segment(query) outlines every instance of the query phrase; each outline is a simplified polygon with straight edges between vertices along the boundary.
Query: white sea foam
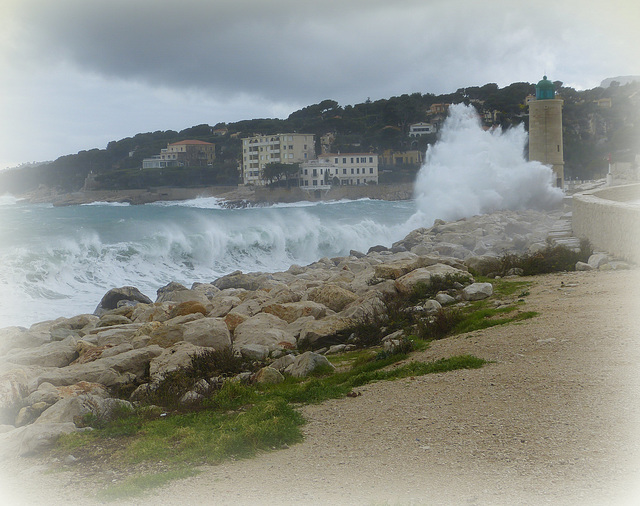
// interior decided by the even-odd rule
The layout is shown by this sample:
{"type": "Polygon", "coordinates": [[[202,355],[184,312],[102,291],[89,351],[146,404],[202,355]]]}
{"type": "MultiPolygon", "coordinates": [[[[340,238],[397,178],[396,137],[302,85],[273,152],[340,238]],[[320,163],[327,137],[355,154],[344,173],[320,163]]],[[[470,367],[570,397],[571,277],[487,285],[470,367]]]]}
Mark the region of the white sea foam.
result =
{"type": "Polygon", "coordinates": [[[130,206],[130,203],[126,202],[115,202],[99,201],[95,201],[93,202],[92,202],[80,204],[82,206],[104,206],[123,207],[130,206]]]}
{"type": "Polygon", "coordinates": [[[7,193],[3,195],[0,195],[0,206],[11,206],[16,204],[22,200],[17,198],[10,194],[7,193]]]}
{"type": "Polygon", "coordinates": [[[527,162],[523,155],[527,137],[523,125],[508,129],[483,130],[477,114],[473,107],[458,104],[450,107],[449,115],[444,124],[439,141],[428,149],[424,164],[419,173],[415,187],[415,193],[419,214],[412,219],[414,223],[421,222],[430,226],[435,219],[453,220],[498,210],[547,209],[560,204],[563,195],[561,190],[553,187],[553,173],[550,168],[537,162],[527,162]]]}
{"type": "Polygon", "coordinates": [[[178,207],[187,207],[203,209],[221,209],[225,206],[222,205],[223,201],[222,199],[215,197],[196,197],[198,198],[179,201],[159,201],[148,204],[154,206],[171,207],[175,206],[178,207]]]}

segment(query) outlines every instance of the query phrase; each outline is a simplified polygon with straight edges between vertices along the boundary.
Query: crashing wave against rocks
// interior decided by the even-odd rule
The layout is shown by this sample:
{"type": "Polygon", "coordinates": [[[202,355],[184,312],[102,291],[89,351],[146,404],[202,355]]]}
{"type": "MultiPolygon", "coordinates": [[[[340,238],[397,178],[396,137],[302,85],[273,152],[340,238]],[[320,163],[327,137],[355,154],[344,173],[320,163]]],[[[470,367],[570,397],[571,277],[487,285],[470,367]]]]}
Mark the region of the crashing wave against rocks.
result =
{"type": "Polygon", "coordinates": [[[390,248],[374,247],[367,253],[351,251],[349,256],[321,259],[307,266],[292,265],[287,271],[271,273],[237,271],[208,283],[196,283],[190,288],[174,282],[158,290],[156,301],[151,301],[132,286],[109,290],[93,313],[34,324],[30,328],[12,327],[0,330],[0,412],[5,450],[15,454],[31,454],[50,444],[62,433],[79,430],[76,424],[87,412],[99,416],[138,399],[165,373],[187,364],[193,354],[206,350],[227,348],[251,360],[266,361],[272,370],[259,376],[306,375],[316,367],[329,364],[318,351],[324,352],[336,334],[352,326],[354,322],[385,310],[384,297],[409,292],[416,283],[428,281],[430,276],[451,273],[469,277],[468,268],[489,263],[506,251],[521,252],[543,247],[550,232],[564,222],[560,212],[506,211],[447,223],[437,220],[433,227],[416,229],[390,248]],[[137,387],[129,400],[113,399],[109,392],[124,386],[137,387]]]}

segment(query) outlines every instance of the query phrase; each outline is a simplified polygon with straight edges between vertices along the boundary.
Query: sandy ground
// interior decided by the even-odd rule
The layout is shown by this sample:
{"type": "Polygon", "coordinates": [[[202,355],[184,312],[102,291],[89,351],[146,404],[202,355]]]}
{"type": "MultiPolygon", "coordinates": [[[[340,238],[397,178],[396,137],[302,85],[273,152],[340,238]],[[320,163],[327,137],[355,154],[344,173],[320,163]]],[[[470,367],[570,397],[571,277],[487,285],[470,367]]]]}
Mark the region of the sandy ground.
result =
{"type": "MultiPolygon", "coordinates": [[[[198,476],[172,483],[140,499],[115,504],[155,505],[194,504],[290,504],[563,505],[640,504],[640,333],[637,326],[640,303],[640,270],[557,274],[537,277],[526,300],[526,309],[541,312],[538,317],[516,325],[503,326],[435,342],[415,360],[430,360],[468,352],[493,362],[481,369],[459,371],[367,385],[358,389],[362,395],[305,407],[305,441],[288,449],[261,455],[253,459],[204,468],[198,476]]],[[[79,482],[69,471],[42,474],[48,466],[35,458],[3,463],[5,504],[93,504],[94,483],[79,482]]]]}

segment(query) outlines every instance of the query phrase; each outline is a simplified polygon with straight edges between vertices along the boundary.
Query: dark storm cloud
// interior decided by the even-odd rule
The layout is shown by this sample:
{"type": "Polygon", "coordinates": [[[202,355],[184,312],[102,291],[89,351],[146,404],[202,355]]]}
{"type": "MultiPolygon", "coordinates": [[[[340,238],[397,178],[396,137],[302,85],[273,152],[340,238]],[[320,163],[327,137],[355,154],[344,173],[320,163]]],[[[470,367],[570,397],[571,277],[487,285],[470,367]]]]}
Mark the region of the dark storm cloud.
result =
{"type": "Polygon", "coordinates": [[[300,107],[331,97],[344,105],[413,92],[448,93],[462,87],[496,82],[502,87],[517,81],[537,81],[544,72],[574,88],[596,87],[603,78],[640,73],[638,58],[640,3],[629,0],[611,0],[605,5],[594,0],[539,0],[533,4],[508,0],[181,0],[0,0],[0,14],[3,24],[0,34],[0,136],[9,148],[3,150],[4,162],[51,158],[148,129],[184,127],[204,122],[233,121],[255,117],[284,117],[300,107]],[[38,143],[31,142],[38,127],[38,143]]]}
{"type": "MultiPolygon", "coordinates": [[[[64,0],[55,2],[41,2],[36,10],[31,2],[22,20],[34,52],[51,58],[68,60],[81,67],[104,75],[173,87],[194,87],[224,92],[259,93],[273,99],[285,95],[295,98],[370,82],[380,78],[381,68],[390,61],[390,53],[403,47],[403,40],[396,40],[393,23],[404,9],[384,7],[387,3],[368,0],[351,2],[249,1],[236,0],[207,2],[192,0],[176,3],[141,0],[94,2],[64,0]]],[[[408,8],[413,2],[404,3],[408,8]]]]}
{"type": "Polygon", "coordinates": [[[174,88],[195,88],[212,92],[219,96],[244,93],[272,100],[306,101],[323,98],[379,97],[415,91],[446,92],[461,86],[501,80],[506,62],[512,75],[522,72],[522,80],[533,79],[541,72],[535,66],[542,57],[517,34],[532,31],[526,25],[533,23],[535,29],[552,33],[554,22],[535,28],[536,17],[511,14],[508,2],[429,1],[329,0],[321,2],[236,0],[165,2],[155,0],[27,1],[17,4],[16,8],[32,57],[67,61],[82,69],[105,76],[174,88]]]}

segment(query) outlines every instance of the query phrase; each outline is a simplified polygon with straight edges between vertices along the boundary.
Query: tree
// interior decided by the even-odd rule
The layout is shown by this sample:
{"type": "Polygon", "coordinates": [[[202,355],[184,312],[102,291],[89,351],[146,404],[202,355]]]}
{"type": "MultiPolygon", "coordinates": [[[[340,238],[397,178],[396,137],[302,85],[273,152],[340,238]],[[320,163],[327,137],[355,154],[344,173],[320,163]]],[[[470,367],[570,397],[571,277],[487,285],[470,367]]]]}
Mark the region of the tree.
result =
{"type": "Polygon", "coordinates": [[[265,165],[265,167],[262,172],[262,177],[273,185],[274,182],[279,183],[284,178],[286,182],[286,186],[289,187],[289,180],[298,174],[300,169],[300,163],[294,163],[290,164],[277,162],[273,162],[265,165]]]}

